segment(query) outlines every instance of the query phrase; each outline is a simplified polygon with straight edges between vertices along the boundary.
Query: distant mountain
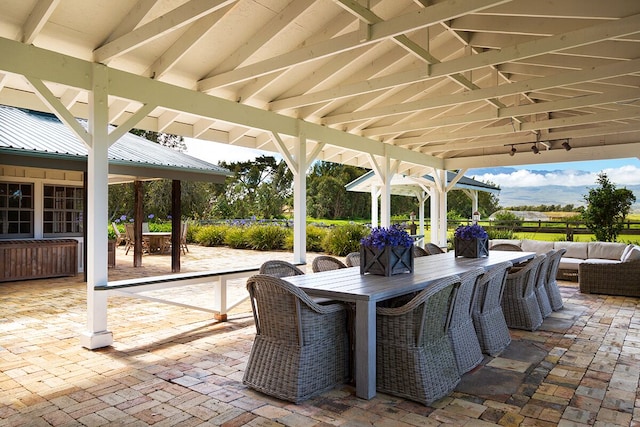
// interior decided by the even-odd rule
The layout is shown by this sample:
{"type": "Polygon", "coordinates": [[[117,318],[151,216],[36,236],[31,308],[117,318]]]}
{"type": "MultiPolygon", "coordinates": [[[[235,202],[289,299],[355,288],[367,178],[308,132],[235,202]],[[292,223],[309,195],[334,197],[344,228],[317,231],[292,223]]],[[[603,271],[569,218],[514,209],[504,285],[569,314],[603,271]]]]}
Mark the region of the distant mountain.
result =
{"type": "MultiPolygon", "coordinates": [[[[588,193],[589,189],[597,186],[597,184],[580,186],[556,185],[545,184],[536,186],[512,187],[499,182],[493,182],[501,187],[499,198],[500,205],[506,207],[530,205],[563,205],[572,204],[576,206],[586,206],[584,198],[588,193]]],[[[519,170],[509,167],[477,169],[467,172],[467,176],[483,180],[483,175],[491,175],[496,176],[500,175],[509,176],[514,174],[519,170]]],[[[640,212],[640,185],[616,185],[617,188],[626,188],[632,191],[638,200],[632,207],[632,212],[640,212]]],[[[557,174],[558,179],[562,180],[567,175],[567,171],[560,170],[554,171],[543,170],[545,171],[528,170],[532,176],[548,176],[552,174],[557,174]]],[[[589,172],[579,171],[571,171],[571,177],[589,175],[589,172]]]]}

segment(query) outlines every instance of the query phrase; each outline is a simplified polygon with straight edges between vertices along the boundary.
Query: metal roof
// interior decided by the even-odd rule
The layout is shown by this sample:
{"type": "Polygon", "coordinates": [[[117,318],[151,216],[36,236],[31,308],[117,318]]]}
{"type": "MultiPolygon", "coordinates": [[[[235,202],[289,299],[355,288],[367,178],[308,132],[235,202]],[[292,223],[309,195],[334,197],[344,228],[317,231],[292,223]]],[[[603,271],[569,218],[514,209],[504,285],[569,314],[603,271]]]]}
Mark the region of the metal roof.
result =
{"type": "MultiPolygon", "coordinates": [[[[2,161],[8,161],[10,156],[14,157],[12,163],[19,164],[15,157],[35,157],[41,159],[41,166],[52,168],[50,160],[63,161],[79,161],[85,164],[88,154],[88,149],[68,127],[52,114],[39,112],[0,105],[0,153],[4,153],[2,161]]],[[[143,177],[147,178],[198,179],[204,181],[223,182],[225,177],[231,174],[228,170],[133,134],[127,133],[109,147],[108,154],[111,174],[119,177],[112,177],[111,182],[143,177]]],[[[86,120],[77,119],[86,130],[87,124],[86,120]]]]}
{"type": "MultiPolygon", "coordinates": [[[[425,175],[420,178],[411,177],[399,174],[395,174],[391,180],[391,194],[407,196],[413,196],[422,191],[422,186],[431,187],[435,186],[434,178],[430,175],[425,175]]],[[[370,192],[373,185],[382,185],[380,179],[375,175],[373,171],[370,171],[345,186],[347,191],[364,192],[370,192]]],[[[497,194],[500,190],[499,187],[478,181],[468,177],[463,176],[453,185],[453,189],[461,189],[481,191],[497,194]]],[[[453,182],[457,174],[455,172],[447,171],[447,183],[453,182]]]]}
{"type": "Polygon", "coordinates": [[[386,156],[398,161],[398,172],[420,178],[432,168],[452,170],[509,165],[636,157],[640,154],[640,0],[428,0],[259,0],[67,0],[61,1],[3,0],[0,5],[0,103],[49,112],[52,105],[64,106],[76,117],[89,117],[89,95],[94,88],[103,86],[108,96],[109,121],[118,126],[135,117],[135,127],[269,151],[293,150],[298,136],[305,135],[307,152],[318,159],[371,168],[371,161],[386,156]],[[95,86],[94,76],[102,73],[107,79],[95,86]],[[567,151],[561,144],[568,140],[572,149],[567,151]],[[529,149],[537,142],[540,155],[529,149]]]}

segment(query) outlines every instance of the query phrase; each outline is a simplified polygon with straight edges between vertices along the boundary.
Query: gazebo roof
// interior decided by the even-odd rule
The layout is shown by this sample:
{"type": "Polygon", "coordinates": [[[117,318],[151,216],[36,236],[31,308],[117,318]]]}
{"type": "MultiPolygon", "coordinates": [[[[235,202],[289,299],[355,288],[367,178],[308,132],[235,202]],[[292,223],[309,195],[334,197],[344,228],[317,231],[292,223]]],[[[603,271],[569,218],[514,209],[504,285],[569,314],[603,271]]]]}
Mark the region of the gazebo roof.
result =
{"type": "MultiPolygon", "coordinates": [[[[435,186],[434,178],[430,175],[425,175],[419,178],[411,177],[399,174],[395,174],[391,181],[391,194],[406,196],[415,196],[417,192],[422,191],[422,186],[431,187],[435,186]]],[[[345,186],[348,191],[363,192],[370,192],[373,185],[381,185],[379,178],[375,175],[374,171],[370,171],[345,186]]],[[[481,182],[465,176],[463,176],[453,185],[452,189],[461,189],[481,191],[498,194],[501,188],[481,182]]],[[[456,176],[455,172],[447,171],[447,183],[452,182],[456,176]]]]}
{"type": "MultiPolygon", "coordinates": [[[[87,148],[70,129],[52,114],[4,106],[0,105],[0,152],[3,163],[26,166],[75,170],[84,170],[87,159],[87,148]]],[[[216,182],[222,182],[231,173],[226,169],[196,158],[127,132],[108,149],[110,179],[111,183],[148,179],[161,178],[216,182]]],[[[80,118],[79,123],[86,129],[87,121],[80,118]]]]}

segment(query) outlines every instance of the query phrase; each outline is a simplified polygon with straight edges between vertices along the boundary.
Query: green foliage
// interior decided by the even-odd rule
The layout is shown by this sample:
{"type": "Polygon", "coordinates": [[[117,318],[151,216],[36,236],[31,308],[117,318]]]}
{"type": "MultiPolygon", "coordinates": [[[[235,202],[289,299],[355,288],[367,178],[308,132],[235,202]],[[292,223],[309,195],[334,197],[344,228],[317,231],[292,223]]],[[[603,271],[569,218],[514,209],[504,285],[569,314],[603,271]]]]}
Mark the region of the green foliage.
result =
{"type": "Polygon", "coordinates": [[[283,249],[286,237],[288,233],[286,228],[276,225],[252,225],[245,230],[244,236],[250,248],[256,250],[270,250],[283,249]]]}
{"type": "Polygon", "coordinates": [[[364,237],[369,234],[369,230],[364,226],[357,224],[351,224],[339,227],[335,227],[329,231],[323,240],[322,246],[323,246],[325,252],[338,256],[345,256],[349,253],[359,251],[360,244],[360,240],[364,237]]]}
{"type": "Polygon", "coordinates": [[[327,234],[327,229],[311,225],[306,227],[307,240],[306,238],[307,248],[308,251],[318,252],[322,252],[323,248],[322,243],[324,238],[327,234]]]}
{"type": "Polygon", "coordinates": [[[309,215],[313,217],[330,219],[349,218],[370,218],[370,194],[364,193],[348,192],[344,186],[367,172],[365,169],[352,166],[320,161],[315,163],[307,177],[307,210],[309,215]]]}
{"type": "Polygon", "coordinates": [[[251,245],[248,239],[246,227],[235,226],[229,228],[225,234],[225,238],[224,243],[228,246],[232,248],[239,249],[250,249],[251,245]]]}
{"type": "Polygon", "coordinates": [[[573,204],[561,205],[560,204],[556,205],[552,204],[548,205],[543,204],[541,205],[528,205],[514,206],[505,208],[506,210],[519,211],[549,212],[579,212],[584,208],[581,206],[574,206],[573,204]]]}
{"type": "Polygon", "coordinates": [[[497,226],[507,227],[511,227],[522,226],[523,220],[519,217],[513,213],[508,211],[500,211],[495,213],[494,217],[497,223],[497,226]]]}
{"type": "Polygon", "coordinates": [[[626,189],[617,189],[615,185],[611,183],[605,173],[599,173],[598,178],[599,188],[590,189],[588,194],[585,198],[587,206],[582,215],[587,227],[594,232],[597,241],[616,241],[617,238],[624,225],[623,222],[636,198],[630,190],[626,189]]]}
{"type": "Polygon", "coordinates": [[[515,239],[518,237],[515,237],[513,230],[505,229],[507,230],[500,230],[488,228],[484,229],[486,230],[490,240],[497,239],[515,239]]]}
{"type": "MultiPolygon", "coordinates": [[[[306,230],[306,250],[309,252],[324,252],[323,244],[323,240],[328,232],[328,228],[320,227],[313,225],[307,225],[306,230]]],[[[293,250],[294,240],[293,229],[286,229],[291,231],[287,233],[285,240],[283,249],[289,250],[293,250]]]]}
{"type": "MultiPolygon", "coordinates": [[[[472,217],[472,204],[471,200],[464,191],[456,190],[447,193],[447,208],[449,212],[454,211],[458,218],[467,219],[472,217]]],[[[498,196],[494,194],[480,191],[478,194],[478,210],[482,218],[486,218],[499,209],[499,203],[498,196]]],[[[486,184],[495,185],[494,183],[486,182],[486,184]]]]}
{"type": "Polygon", "coordinates": [[[226,236],[231,227],[227,225],[210,225],[200,227],[195,232],[194,238],[195,242],[205,246],[220,246],[224,245],[226,240],[226,236]]]}
{"type": "Polygon", "coordinates": [[[221,218],[246,218],[254,215],[263,218],[281,218],[285,208],[292,205],[292,188],[293,176],[283,160],[277,161],[273,156],[261,156],[252,161],[229,163],[222,162],[220,165],[227,168],[233,172],[233,176],[227,178],[224,185],[210,197],[213,201],[211,212],[214,217],[221,218]]]}

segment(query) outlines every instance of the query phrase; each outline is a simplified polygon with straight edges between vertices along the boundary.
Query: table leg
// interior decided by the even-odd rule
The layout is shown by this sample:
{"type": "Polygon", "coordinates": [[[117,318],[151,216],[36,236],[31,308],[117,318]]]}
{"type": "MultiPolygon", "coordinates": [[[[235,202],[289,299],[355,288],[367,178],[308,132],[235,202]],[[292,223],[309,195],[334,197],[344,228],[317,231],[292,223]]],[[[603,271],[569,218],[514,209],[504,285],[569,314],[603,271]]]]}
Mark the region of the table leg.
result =
{"type": "Polygon", "coordinates": [[[375,302],[369,301],[356,301],[355,328],[355,374],[356,396],[368,400],[374,397],[376,393],[376,306],[375,302]]]}

